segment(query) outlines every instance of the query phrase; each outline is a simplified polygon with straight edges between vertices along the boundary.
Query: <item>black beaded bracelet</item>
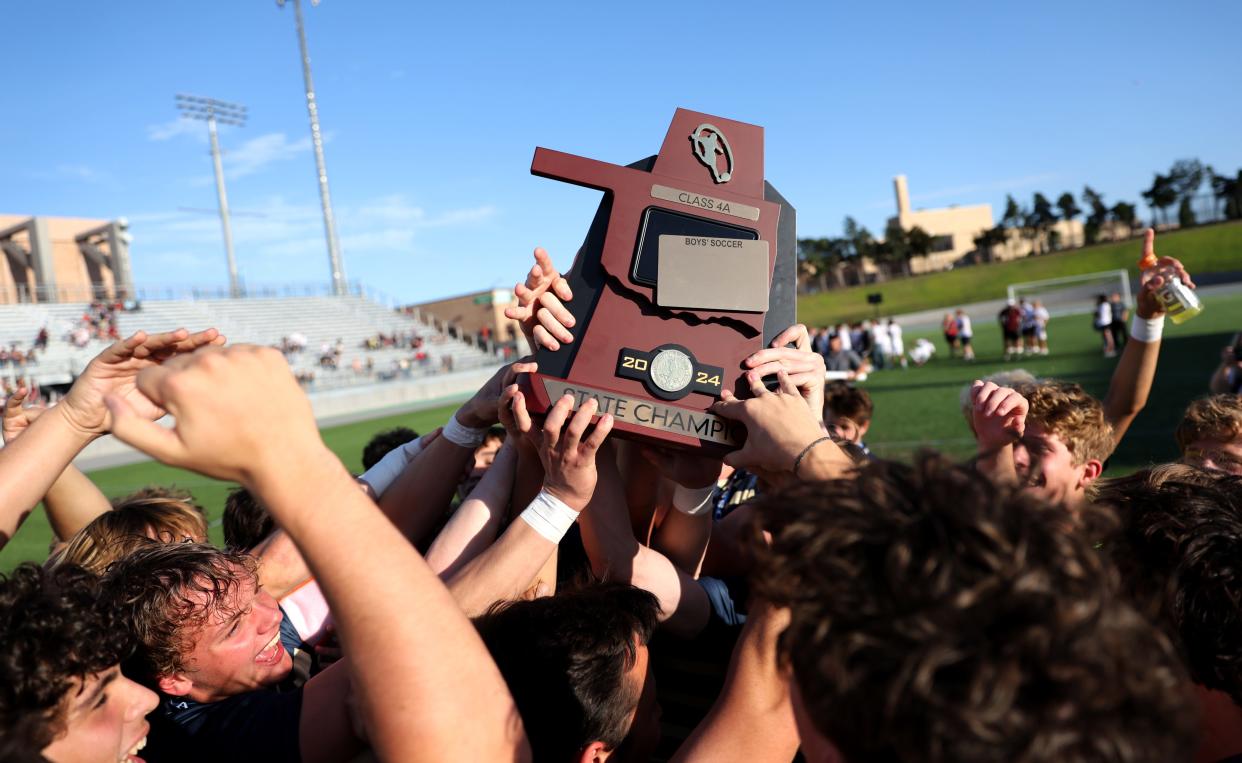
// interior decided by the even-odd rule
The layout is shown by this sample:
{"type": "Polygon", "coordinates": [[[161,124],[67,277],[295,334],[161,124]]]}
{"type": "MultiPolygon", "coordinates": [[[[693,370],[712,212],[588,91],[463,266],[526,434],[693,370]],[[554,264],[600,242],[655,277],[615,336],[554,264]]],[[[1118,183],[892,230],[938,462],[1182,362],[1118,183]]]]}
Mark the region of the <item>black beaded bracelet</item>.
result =
{"type": "Polygon", "coordinates": [[[822,443],[834,439],[830,436],[823,436],[809,443],[800,453],[795,460],[792,471],[795,478],[799,478],[798,472],[802,462],[806,456],[813,448],[822,443]]]}

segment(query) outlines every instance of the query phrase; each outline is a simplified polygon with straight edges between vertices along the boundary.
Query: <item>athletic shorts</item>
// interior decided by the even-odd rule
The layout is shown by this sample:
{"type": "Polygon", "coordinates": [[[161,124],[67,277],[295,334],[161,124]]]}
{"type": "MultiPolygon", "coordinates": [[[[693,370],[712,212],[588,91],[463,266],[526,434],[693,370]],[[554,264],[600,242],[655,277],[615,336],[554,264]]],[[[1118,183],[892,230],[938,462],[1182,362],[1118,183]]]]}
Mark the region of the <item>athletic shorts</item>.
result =
{"type": "Polygon", "coordinates": [[[1006,328],[1003,332],[1004,339],[1011,342],[1019,340],[1019,333],[1016,331],[1011,331],[1006,328]]]}
{"type": "Polygon", "coordinates": [[[946,343],[950,346],[954,344],[958,341],[958,336],[956,335],[945,334],[944,336],[946,343]]]}
{"type": "Polygon", "coordinates": [[[959,335],[958,340],[963,347],[971,344],[971,335],[964,335],[966,336],[959,335]]]}
{"type": "Polygon", "coordinates": [[[1021,332],[1024,337],[1030,337],[1035,335],[1036,331],[1035,327],[1022,328],[1021,332]]]}

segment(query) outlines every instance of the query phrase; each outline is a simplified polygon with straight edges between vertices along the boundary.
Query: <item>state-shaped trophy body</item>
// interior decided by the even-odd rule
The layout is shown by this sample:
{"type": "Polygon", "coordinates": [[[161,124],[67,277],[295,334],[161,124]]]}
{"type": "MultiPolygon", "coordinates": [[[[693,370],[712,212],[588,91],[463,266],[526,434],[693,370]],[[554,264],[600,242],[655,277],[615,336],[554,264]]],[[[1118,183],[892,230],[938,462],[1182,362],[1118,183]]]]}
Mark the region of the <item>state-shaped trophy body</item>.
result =
{"type": "Polygon", "coordinates": [[[603,191],[604,196],[571,269],[565,274],[574,296],[565,306],[574,317],[573,340],[554,351],[537,349],[538,371],[520,380],[531,412],[540,415],[565,394],[573,395],[576,408],[592,397],[599,403],[598,415],[613,414],[616,435],[651,443],[721,453],[739,447],[745,435],[741,426],[708,411],[726,388],[741,398],[749,395],[743,361],[796,321],[796,212],[764,178],[762,127],[678,109],[658,155],[622,166],[537,147],[531,173],[603,191]]]}

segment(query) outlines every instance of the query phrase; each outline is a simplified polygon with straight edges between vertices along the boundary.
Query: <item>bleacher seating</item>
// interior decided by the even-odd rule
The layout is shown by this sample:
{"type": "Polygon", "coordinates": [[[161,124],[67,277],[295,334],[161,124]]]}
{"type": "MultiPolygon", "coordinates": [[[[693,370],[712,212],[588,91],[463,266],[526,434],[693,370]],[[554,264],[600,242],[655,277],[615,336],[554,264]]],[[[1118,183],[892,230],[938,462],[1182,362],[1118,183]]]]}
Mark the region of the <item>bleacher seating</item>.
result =
{"type": "MultiPolygon", "coordinates": [[[[117,312],[118,329],[123,337],[139,330],[160,331],[183,327],[193,330],[216,326],[230,341],[279,346],[282,338],[298,332],[307,338],[305,351],[288,355],[293,371],[315,373],[314,389],[372,382],[387,375],[397,361],[410,359],[414,352],[408,348],[364,349],[363,341],[378,334],[413,333],[423,337],[427,361],[413,366],[407,374],[438,373],[448,355],[455,371],[500,363],[498,359],[483,349],[441,334],[434,328],[373,301],[357,296],[333,297],[323,296],[163,301],[147,300],[137,312],[117,312]],[[319,367],[322,345],[335,345],[339,339],[345,348],[336,371],[319,367]],[[372,362],[373,374],[358,374],[352,369],[354,358],[372,362]]],[[[25,374],[43,385],[68,383],[108,342],[93,340],[84,348],[74,347],[67,338],[89,306],[83,303],[0,306],[0,343],[29,349],[40,327],[47,325],[51,339],[47,350],[39,354],[37,363],[20,368],[11,365],[0,367],[0,376],[11,379],[25,374]]]]}

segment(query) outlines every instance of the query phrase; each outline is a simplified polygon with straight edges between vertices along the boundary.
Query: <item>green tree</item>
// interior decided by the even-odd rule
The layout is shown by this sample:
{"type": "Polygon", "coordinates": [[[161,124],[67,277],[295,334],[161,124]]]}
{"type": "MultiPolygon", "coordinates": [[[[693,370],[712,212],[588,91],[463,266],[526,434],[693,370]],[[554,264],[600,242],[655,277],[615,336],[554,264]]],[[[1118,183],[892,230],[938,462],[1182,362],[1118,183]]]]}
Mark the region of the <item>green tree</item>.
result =
{"type": "MultiPolygon", "coordinates": [[[[1061,219],[1067,222],[1067,231],[1072,224],[1073,220],[1082,213],[1073,196],[1070,192],[1066,191],[1057,199],[1057,206],[1061,211],[1061,219]]],[[[1072,246],[1076,243],[1071,239],[1068,244],[1072,246]]]]}
{"type": "Polygon", "coordinates": [[[1242,219],[1242,170],[1240,170],[1236,179],[1225,175],[1218,175],[1211,171],[1211,184],[1214,195],[1226,220],[1242,219]]]}
{"type": "Polygon", "coordinates": [[[984,261],[989,262],[995,261],[995,252],[997,248],[1006,244],[1008,240],[1008,229],[1001,224],[984,231],[972,240],[976,248],[983,256],[984,261]]]}
{"type": "MultiPolygon", "coordinates": [[[[1012,195],[1007,195],[1005,210],[1000,223],[1001,227],[1009,229],[1022,230],[1025,224],[1025,213],[1019,205],[1012,195]]],[[[1007,235],[1005,243],[1008,249],[1010,239],[1007,235]]]]}
{"type": "Polygon", "coordinates": [[[1038,243],[1041,251],[1048,251],[1048,234],[1057,219],[1052,203],[1041,192],[1036,192],[1033,197],[1030,226],[1034,229],[1032,237],[1034,243],[1038,243]]]}
{"type": "Polygon", "coordinates": [[[1097,242],[1104,224],[1107,220],[1109,211],[1103,200],[1103,195],[1096,192],[1089,186],[1084,186],[1082,198],[1090,211],[1084,224],[1084,232],[1085,244],[1089,245],[1097,242]]]}
{"type": "Polygon", "coordinates": [[[1183,159],[1175,162],[1171,168],[1168,176],[1169,182],[1178,198],[1183,200],[1193,197],[1198,191],[1205,176],[1205,170],[1201,162],[1197,159],[1183,159]]]}
{"type": "Polygon", "coordinates": [[[1127,227],[1127,236],[1133,235],[1133,230],[1138,224],[1135,205],[1123,201],[1114,205],[1111,211],[1113,218],[1119,223],[1127,227]]]}
{"type": "Polygon", "coordinates": [[[916,225],[911,228],[906,234],[906,243],[908,252],[907,263],[909,263],[909,259],[917,256],[926,257],[930,254],[933,245],[934,237],[924,229],[916,225]]]}
{"type": "Polygon", "coordinates": [[[1178,212],[1179,226],[1182,228],[1187,228],[1195,226],[1197,222],[1192,203],[1192,197],[1186,196],[1181,199],[1178,212]]]}
{"type": "Polygon", "coordinates": [[[1167,209],[1178,201],[1178,192],[1168,176],[1157,173],[1153,180],[1152,186],[1141,194],[1153,210],[1159,210],[1166,225],[1168,221],[1167,209]]]}

